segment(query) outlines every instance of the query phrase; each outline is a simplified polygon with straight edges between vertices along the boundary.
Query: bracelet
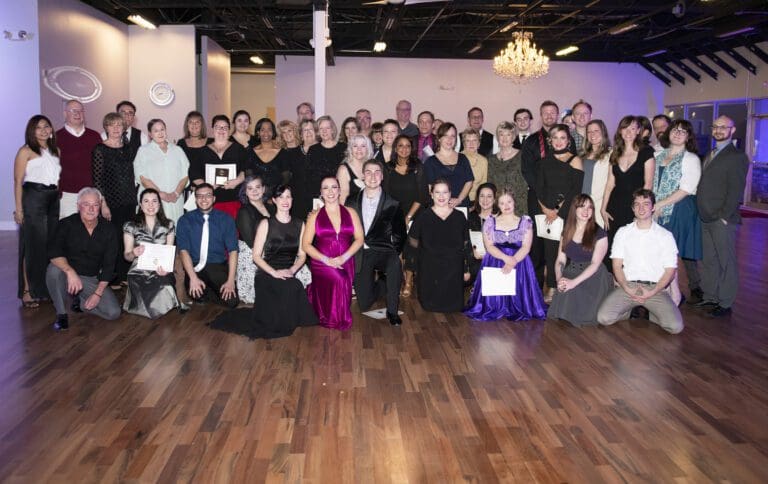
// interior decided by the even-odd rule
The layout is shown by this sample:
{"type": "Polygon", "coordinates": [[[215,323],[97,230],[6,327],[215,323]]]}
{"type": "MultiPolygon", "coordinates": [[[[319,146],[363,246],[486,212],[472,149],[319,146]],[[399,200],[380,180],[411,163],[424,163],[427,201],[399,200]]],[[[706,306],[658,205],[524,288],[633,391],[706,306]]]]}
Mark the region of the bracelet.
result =
{"type": "Polygon", "coordinates": [[[321,258],[321,260],[325,265],[329,264],[330,259],[326,256],[324,254],[321,258]]]}
{"type": "Polygon", "coordinates": [[[92,293],[100,297],[101,298],[102,296],[103,295],[96,292],[92,293]]]}

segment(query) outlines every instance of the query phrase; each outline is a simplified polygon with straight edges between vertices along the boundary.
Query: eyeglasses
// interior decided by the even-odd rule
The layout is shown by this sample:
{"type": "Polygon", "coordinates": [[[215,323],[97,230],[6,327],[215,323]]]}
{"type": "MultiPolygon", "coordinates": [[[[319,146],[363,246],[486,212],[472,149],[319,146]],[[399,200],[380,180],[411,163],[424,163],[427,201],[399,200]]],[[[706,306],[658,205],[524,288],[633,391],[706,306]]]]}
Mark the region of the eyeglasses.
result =
{"type": "Polygon", "coordinates": [[[204,194],[195,194],[195,198],[198,199],[211,199],[215,196],[212,194],[206,193],[204,194]]]}
{"type": "Polygon", "coordinates": [[[733,128],[733,126],[721,125],[712,125],[711,128],[713,130],[728,130],[733,128]]]}
{"type": "Polygon", "coordinates": [[[66,111],[72,114],[83,114],[85,110],[81,109],[67,109],[66,111]]]}
{"type": "Polygon", "coordinates": [[[213,127],[213,129],[217,131],[228,131],[229,129],[229,127],[224,125],[218,125],[213,127]]]}
{"type": "Polygon", "coordinates": [[[683,134],[687,135],[688,133],[688,131],[686,129],[682,128],[675,128],[670,130],[670,134],[674,134],[683,135],[683,134]]]}

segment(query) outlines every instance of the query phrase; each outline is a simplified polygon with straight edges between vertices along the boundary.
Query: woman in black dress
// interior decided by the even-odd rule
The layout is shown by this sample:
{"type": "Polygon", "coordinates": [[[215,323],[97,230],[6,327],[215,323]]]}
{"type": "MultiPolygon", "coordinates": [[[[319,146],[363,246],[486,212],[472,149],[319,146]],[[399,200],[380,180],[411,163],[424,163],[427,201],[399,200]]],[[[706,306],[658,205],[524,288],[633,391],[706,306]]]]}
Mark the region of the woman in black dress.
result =
{"type": "MultiPolygon", "coordinates": [[[[574,146],[574,142],[567,125],[563,124],[558,124],[551,128],[549,140],[552,150],[540,161],[537,179],[536,193],[541,211],[545,219],[545,224],[549,225],[559,217],[564,221],[568,215],[571,201],[581,192],[584,173],[581,159],[572,153],[574,146]]],[[[549,303],[552,299],[556,286],[555,264],[558,254],[559,240],[551,240],[543,237],[544,254],[546,266],[546,280],[547,290],[544,294],[544,303],[549,303]]]]}
{"type": "Polygon", "coordinates": [[[397,121],[392,119],[387,119],[382,126],[382,134],[381,136],[382,142],[375,154],[375,158],[383,164],[385,165],[395,156],[394,141],[398,134],[399,130],[399,126],[397,121]]]}
{"type": "Polygon", "coordinates": [[[299,123],[299,144],[296,150],[288,150],[289,159],[288,163],[291,176],[289,184],[293,190],[294,198],[292,210],[292,215],[304,220],[312,208],[312,188],[308,186],[309,164],[308,152],[311,147],[318,143],[319,138],[316,121],[312,120],[304,120],[299,123]]]}
{"type": "Polygon", "coordinates": [[[471,255],[467,218],[459,211],[450,206],[451,190],[447,180],[437,179],[432,186],[433,207],[423,211],[413,223],[409,232],[409,244],[419,249],[418,259],[417,288],[418,299],[424,310],[436,312],[457,312],[462,310],[464,282],[469,280],[468,260],[471,255]]]}
{"type": "Polygon", "coordinates": [[[262,220],[274,215],[274,205],[265,203],[266,197],[265,193],[266,189],[262,178],[258,176],[248,176],[241,186],[240,198],[243,205],[238,212],[236,220],[236,225],[238,233],[238,259],[236,283],[239,300],[247,304],[252,304],[255,299],[253,283],[256,270],[253,261],[253,254],[252,250],[257,227],[262,220]]]}
{"type": "Polygon", "coordinates": [[[608,235],[609,248],[612,244],[614,237],[619,228],[632,222],[634,218],[632,207],[632,193],[639,188],[651,189],[655,172],[655,161],[653,148],[643,144],[640,131],[640,124],[635,116],[625,116],[620,122],[614,136],[614,148],[609,159],[611,166],[601,208],[602,216],[608,235]]]}
{"type": "Polygon", "coordinates": [[[234,219],[240,207],[239,194],[239,186],[244,180],[247,167],[247,152],[240,144],[229,139],[230,122],[226,115],[216,115],[212,120],[212,126],[214,137],[212,142],[207,145],[207,150],[202,150],[199,157],[194,161],[190,159],[189,178],[192,184],[196,185],[208,181],[212,181],[215,188],[214,194],[216,201],[214,207],[231,215],[234,219]],[[225,181],[221,179],[206,180],[206,172],[218,168],[223,168],[229,165],[235,165],[235,176],[225,181]]]}
{"type": "Polygon", "coordinates": [[[289,186],[281,185],[274,190],[273,202],[276,208],[275,216],[263,220],[259,223],[254,242],[253,259],[258,268],[254,281],[254,289],[260,302],[252,308],[235,309],[223,313],[211,323],[211,327],[229,332],[245,335],[252,339],[259,338],[277,338],[291,335],[298,326],[318,325],[318,320],[309,302],[303,284],[293,276],[304,264],[306,256],[301,247],[301,240],[304,228],[304,221],[290,216],[292,201],[291,190],[289,186]]]}
{"type": "Polygon", "coordinates": [[[260,177],[267,189],[267,197],[275,187],[281,184],[285,184],[290,177],[287,155],[277,138],[275,124],[268,118],[260,118],[255,128],[259,139],[259,145],[248,151],[248,166],[251,173],[260,177]]]}
{"type": "MultiPolygon", "coordinates": [[[[384,180],[384,190],[391,196],[398,201],[405,214],[406,227],[410,225],[420,212],[421,208],[427,197],[428,193],[422,177],[422,166],[413,149],[413,140],[405,135],[399,135],[394,139],[395,154],[390,162],[386,164],[387,174],[384,180]]],[[[407,243],[403,250],[404,284],[400,294],[405,297],[409,297],[412,292],[414,271],[416,270],[416,250],[407,243]]]]}
{"type": "MultiPolygon", "coordinates": [[[[190,111],[185,118],[183,130],[184,138],[178,141],[177,144],[184,152],[190,164],[190,169],[193,165],[198,166],[202,163],[201,158],[202,154],[208,149],[207,145],[211,143],[213,139],[207,137],[206,123],[202,114],[197,111],[190,111]]],[[[185,201],[189,196],[189,194],[194,187],[191,183],[185,190],[185,201]]]]}
{"type": "Polygon", "coordinates": [[[357,196],[364,187],[362,170],[364,162],[372,158],[372,146],[368,137],[361,134],[356,134],[348,139],[349,143],[346,158],[339,167],[336,176],[338,180],[340,188],[339,200],[342,205],[349,199],[357,196]]]}
{"type": "Polygon", "coordinates": [[[342,129],[340,130],[339,137],[338,141],[348,145],[352,137],[360,132],[360,126],[356,118],[357,117],[348,117],[344,119],[342,125],[342,129]]]}
{"type": "Polygon", "coordinates": [[[338,130],[334,120],[328,115],[318,118],[317,123],[320,141],[319,143],[312,146],[308,151],[307,181],[306,185],[310,199],[319,197],[319,188],[323,179],[327,176],[336,176],[339,166],[346,155],[347,145],[343,143],[336,141],[338,134],[338,130]]]}
{"type": "Polygon", "coordinates": [[[109,113],[104,117],[103,125],[107,138],[100,144],[95,147],[92,153],[92,165],[94,186],[102,192],[103,196],[101,210],[101,215],[111,222],[116,231],[119,244],[119,249],[115,269],[115,277],[112,282],[113,289],[117,289],[122,284],[126,284],[128,272],[130,265],[123,256],[123,225],[136,216],[137,202],[137,190],[134,173],[134,164],[130,151],[123,146],[122,137],[124,130],[124,122],[119,113],[109,113]]]}
{"type": "MultiPolygon", "coordinates": [[[[488,217],[497,212],[496,199],[497,188],[493,183],[487,182],[478,186],[473,206],[468,215],[468,223],[470,232],[479,232],[481,237],[483,226],[488,217]]],[[[473,283],[481,266],[481,262],[485,253],[484,245],[479,248],[474,245],[472,247],[473,256],[469,260],[469,266],[471,279],[469,283],[473,283]]]]}
{"type": "Polygon", "coordinates": [[[232,123],[234,125],[234,129],[230,137],[230,141],[238,143],[245,149],[250,149],[257,145],[259,141],[258,137],[251,135],[249,131],[251,124],[250,114],[244,110],[238,110],[233,114],[232,123]]]}

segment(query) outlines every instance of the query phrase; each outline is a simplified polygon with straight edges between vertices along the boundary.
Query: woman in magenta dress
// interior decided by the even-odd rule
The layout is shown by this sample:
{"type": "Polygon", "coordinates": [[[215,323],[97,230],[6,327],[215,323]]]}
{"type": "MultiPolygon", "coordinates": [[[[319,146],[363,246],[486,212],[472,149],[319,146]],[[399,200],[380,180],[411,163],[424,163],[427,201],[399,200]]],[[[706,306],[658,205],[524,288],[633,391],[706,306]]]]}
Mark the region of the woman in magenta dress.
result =
{"type": "Polygon", "coordinates": [[[355,269],[353,256],[363,246],[364,238],[363,227],[356,212],[339,204],[339,181],[334,177],[328,176],[321,181],[320,196],[324,204],[320,210],[311,213],[308,217],[302,243],[302,247],[311,260],[312,283],[307,287],[308,298],[318,316],[321,326],[347,331],[352,325],[352,316],[350,306],[355,269]]]}

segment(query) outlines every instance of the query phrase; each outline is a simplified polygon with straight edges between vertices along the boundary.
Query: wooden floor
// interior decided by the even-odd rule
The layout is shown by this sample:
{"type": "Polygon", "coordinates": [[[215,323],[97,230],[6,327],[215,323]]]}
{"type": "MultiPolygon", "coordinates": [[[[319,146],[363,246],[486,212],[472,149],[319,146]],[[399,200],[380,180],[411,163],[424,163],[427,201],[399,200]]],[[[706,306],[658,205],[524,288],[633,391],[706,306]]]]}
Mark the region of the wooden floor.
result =
{"type": "Polygon", "coordinates": [[[127,316],[113,323],[76,315],[67,334],[55,334],[50,327],[54,314],[50,304],[35,310],[21,310],[15,297],[15,235],[0,233],[0,294],[0,398],[0,482],[310,482],[314,483],[527,482],[768,482],[768,219],[746,219],[738,239],[743,282],[731,319],[713,320],[685,308],[686,330],[674,337],[645,321],[622,322],[610,328],[577,329],[556,321],[473,323],[462,316],[425,313],[414,299],[404,303],[404,325],[399,328],[355,314],[354,328],[345,334],[317,327],[300,329],[291,337],[270,341],[256,341],[207,329],[205,325],[220,309],[198,306],[183,317],[174,312],[158,322],[127,316]]]}

